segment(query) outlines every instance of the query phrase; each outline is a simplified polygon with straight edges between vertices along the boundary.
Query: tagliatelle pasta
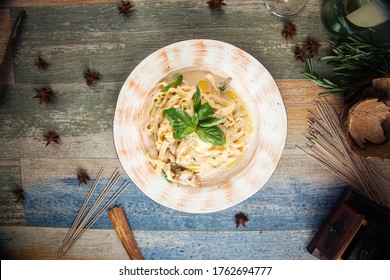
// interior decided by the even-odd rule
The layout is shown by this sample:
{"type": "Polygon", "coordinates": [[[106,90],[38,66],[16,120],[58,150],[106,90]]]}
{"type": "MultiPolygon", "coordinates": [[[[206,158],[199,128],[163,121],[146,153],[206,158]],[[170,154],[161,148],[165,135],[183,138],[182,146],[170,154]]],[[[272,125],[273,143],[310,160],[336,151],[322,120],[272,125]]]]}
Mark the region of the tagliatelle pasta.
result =
{"type": "Polygon", "coordinates": [[[165,91],[160,91],[171,81],[167,79],[157,84],[156,89],[152,97],[152,102],[144,129],[149,136],[153,144],[153,149],[146,156],[147,160],[151,163],[157,173],[164,175],[168,181],[187,186],[198,187],[202,185],[202,175],[219,172],[232,168],[241,160],[252,135],[253,130],[250,112],[237,93],[229,85],[229,80],[216,77],[209,73],[192,71],[183,74],[184,78],[180,84],[165,91]],[[185,110],[190,116],[194,116],[194,104],[193,97],[197,85],[200,90],[202,103],[209,103],[214,111],[213,117],[223,119],[224,122],[218,125],[226,137],[226,143],[221,146],[215,146],[200,139],[197,133],[192,133],[181,140],[174,139],[174,129],[164,114],[164,109],[175,108],[185,110]]]}

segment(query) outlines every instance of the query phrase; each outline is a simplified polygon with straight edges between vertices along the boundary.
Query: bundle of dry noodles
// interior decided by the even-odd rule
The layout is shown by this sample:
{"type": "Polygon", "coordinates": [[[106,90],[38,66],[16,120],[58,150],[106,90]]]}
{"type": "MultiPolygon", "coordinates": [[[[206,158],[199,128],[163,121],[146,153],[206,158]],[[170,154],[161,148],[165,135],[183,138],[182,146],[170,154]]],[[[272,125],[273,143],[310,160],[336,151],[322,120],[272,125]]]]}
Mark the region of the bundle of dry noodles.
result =
{"type": "Polygon", "coordinates": [[[339,116],[335,109],[323,98],[314,104],[319,114],[309,113],[308,117],[309,127],[309,132],[306,136],[307,140],[306,147],[301,149],[337,175],[347,183],[359,191],[372,201],[384,207],[390,209],[390,180],[369,160],[353,152],[347,142],[346,137],[341,125],[339,116]]]}

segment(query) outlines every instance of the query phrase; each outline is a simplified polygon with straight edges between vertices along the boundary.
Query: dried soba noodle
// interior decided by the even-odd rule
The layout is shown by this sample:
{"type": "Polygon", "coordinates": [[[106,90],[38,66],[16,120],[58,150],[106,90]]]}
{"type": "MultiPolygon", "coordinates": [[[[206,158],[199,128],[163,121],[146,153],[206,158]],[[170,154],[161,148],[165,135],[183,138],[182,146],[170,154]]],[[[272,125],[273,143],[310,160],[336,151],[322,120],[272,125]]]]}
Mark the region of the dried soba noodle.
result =
{"type": "Polygon", "coordinates": [[[321,100],[315,103],[318,114],[309,113],[308,121],[309,123],[309,134],[305,137],[309,140],[306,144],[306,149],[301,149],[306,153],[315,159],[342,179],[356,189],[378,204],[390,209],[390,180],[370,161],[363,157],[358,155],[352,151],[348,144],[340,123],[339,116],[333,107],[325,100],[321,100]]]}

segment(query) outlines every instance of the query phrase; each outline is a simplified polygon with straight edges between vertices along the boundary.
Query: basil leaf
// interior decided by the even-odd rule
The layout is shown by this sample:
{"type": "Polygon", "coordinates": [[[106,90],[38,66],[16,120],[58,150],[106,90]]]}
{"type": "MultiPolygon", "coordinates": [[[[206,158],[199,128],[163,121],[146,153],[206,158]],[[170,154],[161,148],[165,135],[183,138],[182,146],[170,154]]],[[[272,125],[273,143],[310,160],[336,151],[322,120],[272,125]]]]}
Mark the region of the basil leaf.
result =
{"type": "Polygon", "coordinates": [[[201,105],[201,97],[200,90],[197,84],[196,89],[196,90],[193,96],[194,104],[194,112],[196,113],[198,112],[201,105]]]}
{"type": "Polygon", "coordinates": [[[161,92],[165,92],[169,90],[172,86],[172,83],[167,84],[165,87],[164,86],[161,90],[161,92]]]}
{"type": "Polygon", "coordinates": [[[183,75],[179,75],[177,76],[176,76],[172,83],[173,83],[173,86],[177,86],[181,83],[183,79],[183,75]]]}
{"type": "Polygon", "coordinates": [[[178,140],[182,140],[183,139],[187,136],[194,132],[196,129],[196,127],[194,126],[189,126],[183,129],[184,128],[182,128],[175,130],[173,134],[174,139],[178,140]]]}
{"type": "Polygon", "coordinates": [[[225,136],[223,132],[220,128],[216,126],[211,126],[213,127],[199,127],[196,132],[201,140],[205,142],[213,144],[215,146],[221,146],[225,144],[226,140],[225,136]]]}
{"type": "Polygon", "coordinates": [[[169,109],[164,109],[163,111],[171,126],[175,129],[184,129],[188,127],[189,126],[194,126],[191,116],[185,111],[181,109],[175,108],[167,108],[169,109]]]}
{"type": "MultiPolygon", "coordinates": [[[[217,126],[226,120],[210,116],[214,114],[214,110],[208,102],[201,104],[201,93],[198,85],[197,84],[195,93],[193,95],[193,108],[194,114],[192,117],[184,110],[177,108],[169,108],[163,110],[165,116],[174,130],[173,137],[177,140],[181,140],[195,131],[200,139],[205,142],[210,143],[215,146],[223,146],[226,142],[226,138],[222,130],[217,126]]],[[[162,89],[162,91],[167,91],[171,86],[176,86],[181,83],[183,76],[179,75],[172,82],[162,89]]]]}
{"type": "Polygon", "coordinates": [[[198,117],[200,121],[205,119],[210,116],[214,114],[214,110],[213,109],[209,103],[202,103],[204,104],[200,105],[198,113],[198,117]]]}
{"type": "Polygon", "coordinates": [[[195,112],[193,116],[192,117],[192,122],[195,128],[196,127],[197,127],[199,122],[198,113],[195,112]]]}
{"type": "Polygon", "coordinates": [[[224,122],[226,120],[222,119],[213,117],[209,117],[199,122],[200,127],[210,127],[215,126],[224,122]]]}
{"type": "Polygon", "coordinates": [[[169,90],[171,87],[175,87],[179,85],[182,81],[183,79],[183,75],[179,75],[177,76],[176,76],[172,82],[168,84],[160,90],[162,91],[160,92],[165,92],[169,90]]]}

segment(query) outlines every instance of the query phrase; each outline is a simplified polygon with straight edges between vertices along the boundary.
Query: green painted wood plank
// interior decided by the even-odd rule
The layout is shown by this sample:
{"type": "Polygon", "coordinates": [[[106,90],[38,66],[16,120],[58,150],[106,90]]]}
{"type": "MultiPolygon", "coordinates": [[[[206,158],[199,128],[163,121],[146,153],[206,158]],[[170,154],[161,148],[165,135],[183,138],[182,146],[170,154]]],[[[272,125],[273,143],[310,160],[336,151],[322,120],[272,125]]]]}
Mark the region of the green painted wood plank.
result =
{"type": "Polygon", "coordinates": [[[36,93],[34,89],[48,84],[36,85],[25,84],[6,87],[0,98],[0,137],[2,144],[0,148],[0,157],[10,158],[15,157],[56,157],[60,156],[69,157],[84,157],[115,158],[116,154],[113,143],[112,126],[116,101],[122,83],[101,83],[91,88],[84,84],[50,84],[55,93],[52,102],[40,104],[38,99],[34,98],[36,93]],[[61,144],[52,143],[45,148],[44,134],[50,130],[54,130],[61,135],[61,144]]]}
{"type": "Polygon", "coordinates": [[[22,199],[18,201],[18,197],[14,193],[15,190],[22,188],[21,173],[20,167],[20,163],[19,159],[0,159],[0,225],[24,225],[25,221],[25,213],[22,199]]]}
{"type": "MultiPolygon", "coordinates": [[[[23,84],[7,85],[0,96],[0,140],[2,144],[0,148],[0,158],[51,157],[116,158],[117,156],[114,148],[112,126],[117,98],[123,82],[99,82],[91,88],[84,83],[46,84],[23,84]],[[54,92],[54,97],[51,102],[42,104],[35,97],[35,89],[44,86],[51,86],[54,92]],[[43,135],[51,128],[60,134],[62,140],[60,146],[54,143],[46,147],[43,135]]],[[[303,87],[301,95],[293,93],[291,88],[285,88],[282,84],[282,96],[285,102],[289,119],[288,135],[286,145],[286,152],[298,154],[296,160],[299,161],[307,157],[296,148],[297,144],[302,145],[305,141],[304,134],[307,128],[306,121],[307,110],[313,109],[314,104],[308,97],[303,97],[305,92],[314,92],[319,89],[311,87],[312,83],[308,82],[309,88],[301,84],[299,86],[303,87]]]]}
{"type": "Polygon", "coordinates": [[[3,118],[1,124],[1,138],[28,137],[34,137],[41,138],[41,134],[36,134],[32,132],[28,132],[28,128],[37,126],[47,129],[57,129],[70,136],[84,135],[88,133],[96,133],[111,130],[116,102],[122,83],[98,83],[90,89],[85,83],[83,84],[25,84],[9,86],[0,98],[0,114],[3,118]],[[38,98],[33,98],[36,94],[35,89],[50,86],[54,92],[54,98],[49,102],[40,104],[38,98]],[[25,126],[15,126],[18,121],[25,126]]]}
{"type": "MultiPolygon", "coordinates": [[[[303,64],[295,60],[293,53],[295,46],[302,43],[308,36],[319,39],[322,46],[320,56],[328,52],[330,35],[323,27],[320,17],[321,3],[309,4],[299,16],[291,19],[297,25],[298,34],[291,40],[285,40],[281,35],[283,20],[270,14],[263,5],[257,1],[251,1],[243,5],[241,1],[231,1],[222,12],[211,11],[203,1],[179,1],[175,3],[168,1],[159,2],[151,1],[135,2],[136,8],[129,18],[117,14],[116,5],[59,6],[51,7],[27,8],[27,15],[15,44],[15,82],[41,83],[46,82],[79,82],[83,80],[81,69],[90,66],[96,67],[102,73],[104,81],[123,81],[139,62],[151,53],[164,46],[178,41],[197,38],[204,38],[220,40],[233,44],[248,52],[260,61],[276,79],[303,79],[303,64]],[[33,66],[40,53],[50,64],[48,71],[39,71],[33,66]]],[[[390,36],[387,32],[390,23],[378,28],[378,32],[371,33],[370,38],[378,41],[390,42],[390,36]]],[[[316,65],[316,71],[329,76],[329,68],[325,63],[316,65]]]]}
{"type": "MultiPolygon", "coordinates": [[[[161,231],[151,231],[133,230],[135,238],[145,259],[165,260],[174,259],[178,260],[182,259],[207,260],[244,260],[257,259],[288,260],[315,259],[306,251],[305,247],[314,235],[315,231],[311,230],[259,231],[161,231]]],[[[60,245],[68,229],[60,228],[22,227],[0,227],[0,233],[3,239],[9,241],[0,243],[4,255],[1,259],[55,259],[56,251],[60,245]]],[[[103,230],[92,229],[87,231],[74,245],[63,258],[72,259],[128,259],[128,258],[113,229],[103,230]]]]}
{"type": "Polygon", "coordinates": [[[149,54],[164,46],[177,41],[196,38],[207,38],[225,41],[243,49],[251,54],[264,64],[275,78],[302,78],[303,65],[294,59],[293,50],[296,44],[301,42],[309,35],[321,38],[325,50],[328,36],[321,23],[318,6],[310,6],[301,16],[294,19],[298,29],[298,35],[292,40],[286,40],[281,36],[282,20],[272,15],[257,0],[243,6],[240,1],[233,1],[221,12],[212,12],[204,2],[180,1],[176,4],[169,2],[142,1],[136,3],[136,8],[129,18],[125,18],[118,14],[112,5],[101,5],[27,8],[27,16],[15,46],[15,78],[17,82],[29,83],[56,82],[81,82],[83,78],[79,71],[89,64],[100,70],[105,81],[123,81],[137,64],[149,54]],[[38,71],[33,65],[39,53],[51,64],[47,71],[38,71]]]}

